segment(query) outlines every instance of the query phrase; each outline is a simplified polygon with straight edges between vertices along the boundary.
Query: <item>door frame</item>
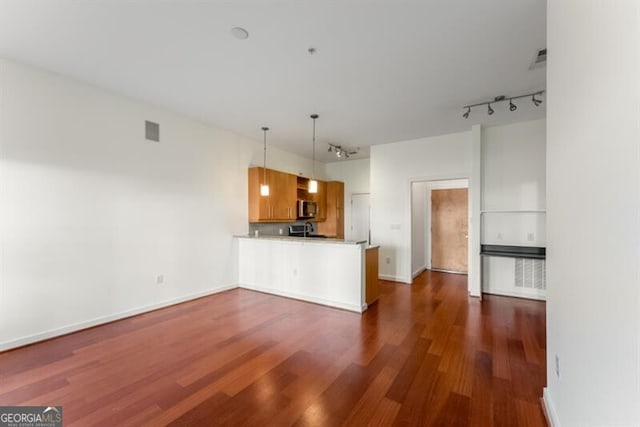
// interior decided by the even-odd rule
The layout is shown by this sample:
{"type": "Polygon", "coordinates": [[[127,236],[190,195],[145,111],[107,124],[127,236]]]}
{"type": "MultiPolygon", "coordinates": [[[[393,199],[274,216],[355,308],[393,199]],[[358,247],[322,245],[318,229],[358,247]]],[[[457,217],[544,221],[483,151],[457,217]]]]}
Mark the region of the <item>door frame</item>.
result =
{"type": "MultiPolygon", "coordinates": [[[[443,189],[466,188],[468,200],[468,235],[467,258],[468,271],[467,276],[469,278],[469,271],[472,260],[471,239],[472,227],[470,226],[471,222],[471,196],[470,179],[463,176],[457,177],[433,179],[414,179],[410,180],[409,190],[410,198],[410,227],[411,255],[410,259],[413,259],[414,244],[413,233],[413,208],[414,204],[413,189],[414,184],[424,183],[427,188],[424,203],[424,236],[425,249],[424,247],[425,261],[425,269],[431,269],[431,189],[443,189]]],[[[423,271],[417,272],[411,271],[413,278],[423,271]]]]}
{"type": "MultiPolygon", "coordinates": [[[[370,192],[354,192],[350,193],[349,200],[349,211],[348,215],[349,221],[347,231],[348,229],[348,238],[354,241],[352,232],[353,216],[353,212],[352,207],[353,203],[353,196],[369,196],[369,221],[368,240],[367,238],[368,244],[371,244],[371,194],[370,192]]],[[[345,237],[346,235],[346,229],[345,231],[345,237]]]]}

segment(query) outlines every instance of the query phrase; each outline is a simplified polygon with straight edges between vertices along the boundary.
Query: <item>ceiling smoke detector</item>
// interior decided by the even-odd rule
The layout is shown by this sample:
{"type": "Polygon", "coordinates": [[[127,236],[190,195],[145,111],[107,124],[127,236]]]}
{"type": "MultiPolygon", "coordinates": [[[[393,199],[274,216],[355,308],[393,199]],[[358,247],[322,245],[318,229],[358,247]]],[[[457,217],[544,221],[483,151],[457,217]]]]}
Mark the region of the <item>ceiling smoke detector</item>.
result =
{"type": "Polygon", "coordinates": [[[230,30],[231,33],[236,39],[243,40],[247,39],[249,36],[249,34],[247,30],[241,27],[235,27],[230,30]]]}

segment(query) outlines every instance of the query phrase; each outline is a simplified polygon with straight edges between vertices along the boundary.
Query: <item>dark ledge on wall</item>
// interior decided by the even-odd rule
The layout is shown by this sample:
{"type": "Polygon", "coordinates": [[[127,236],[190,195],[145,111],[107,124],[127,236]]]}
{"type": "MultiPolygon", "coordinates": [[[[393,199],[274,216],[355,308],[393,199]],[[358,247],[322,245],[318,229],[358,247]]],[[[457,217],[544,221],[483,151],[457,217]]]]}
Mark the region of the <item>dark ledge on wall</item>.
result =
{"type": "Polygon", "coordinates": [[[481,250],[480,255],[493,256],[497,256],[517,258],[546,259],[546,247],[515,246],[499,245],[481,245],[481,250]]]}

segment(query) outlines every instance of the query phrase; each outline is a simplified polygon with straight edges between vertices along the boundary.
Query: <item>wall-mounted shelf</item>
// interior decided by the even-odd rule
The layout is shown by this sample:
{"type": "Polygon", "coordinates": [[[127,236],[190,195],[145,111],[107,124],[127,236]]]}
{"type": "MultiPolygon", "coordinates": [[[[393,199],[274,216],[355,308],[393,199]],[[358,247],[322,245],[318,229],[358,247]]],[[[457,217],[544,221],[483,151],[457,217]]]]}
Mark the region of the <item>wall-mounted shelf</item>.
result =
{"type": "Polygon", "coordinates": [[[480,255],[485,256],[494,256],[515,258],[544,259],[546,258],[546,247],[525,246],[503,245],[488,245],[482,244],[480,255]]]}

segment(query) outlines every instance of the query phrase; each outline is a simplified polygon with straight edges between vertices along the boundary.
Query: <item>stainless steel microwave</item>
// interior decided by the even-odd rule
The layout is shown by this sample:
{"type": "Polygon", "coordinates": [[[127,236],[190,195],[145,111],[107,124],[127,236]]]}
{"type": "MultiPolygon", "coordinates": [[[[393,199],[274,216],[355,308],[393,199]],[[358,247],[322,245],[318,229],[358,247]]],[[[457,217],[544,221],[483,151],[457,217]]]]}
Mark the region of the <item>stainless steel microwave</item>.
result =
{"type": "Polygon", "coordinates": [[[317,214],[317,206],[316,202],[312,201],[302,200],[298,200],[297,203],[298,218],[301,219],[315,218],[317,214]]]}

